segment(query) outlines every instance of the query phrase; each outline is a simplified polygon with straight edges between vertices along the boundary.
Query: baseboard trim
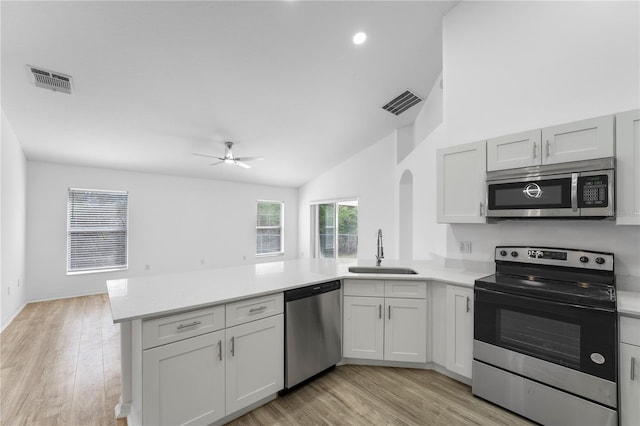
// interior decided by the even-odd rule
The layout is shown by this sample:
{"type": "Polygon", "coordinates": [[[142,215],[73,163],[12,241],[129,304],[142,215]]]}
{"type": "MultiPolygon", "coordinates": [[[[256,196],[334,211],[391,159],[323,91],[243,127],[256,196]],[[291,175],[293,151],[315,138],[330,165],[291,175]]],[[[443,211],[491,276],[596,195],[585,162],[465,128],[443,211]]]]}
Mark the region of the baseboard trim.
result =
{"type": "Polygon", "coordinates": [[[25,302],[19,307],[13,315],[7,322],[2,324],[2,328],[0,329],[0,333],[4,331],[12,322],[21,312],[26,306],[29,302],[25,302]]]}
{"type": "Polygon", "coordinates": [[[26,303],[33,303],[44,302],[48,301],[65,299],[79,297],[95,295],[101,294],[105,294],[108,292],[105,290],[101,291],[92,291],[84,293],[80,293],[72,295],[67,295],[51,296],[40,298],[29,299],[26,303]]]}

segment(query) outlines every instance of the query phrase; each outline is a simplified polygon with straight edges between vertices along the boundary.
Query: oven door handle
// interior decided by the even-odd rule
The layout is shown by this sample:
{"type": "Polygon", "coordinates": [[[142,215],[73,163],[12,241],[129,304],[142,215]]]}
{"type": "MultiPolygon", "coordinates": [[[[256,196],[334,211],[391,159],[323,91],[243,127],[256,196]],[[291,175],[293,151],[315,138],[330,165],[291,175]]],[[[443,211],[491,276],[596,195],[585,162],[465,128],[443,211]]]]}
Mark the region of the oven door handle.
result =
{"type": "Polygon", "coordinates": [[[558,313],[562,310],[579,310],[583,312],[587,311],[592,312],[599,312],[609,314],[616,314],[615,308],[614,310],[601,307],[586,306],[578,305],[571,303],[541,299],[525,295],[507,293],[502,291],[480,288],[474,285],[475,299],[474,304],[485,303],[500,304],[504,301],[499,299],[509,298],[509,304],[517,307],[530,309],[535,304],[539,305],[542,304],[547,312],[558,313]],[[496,296],[499,300],[497,301],[494,299],[496,296]]]}

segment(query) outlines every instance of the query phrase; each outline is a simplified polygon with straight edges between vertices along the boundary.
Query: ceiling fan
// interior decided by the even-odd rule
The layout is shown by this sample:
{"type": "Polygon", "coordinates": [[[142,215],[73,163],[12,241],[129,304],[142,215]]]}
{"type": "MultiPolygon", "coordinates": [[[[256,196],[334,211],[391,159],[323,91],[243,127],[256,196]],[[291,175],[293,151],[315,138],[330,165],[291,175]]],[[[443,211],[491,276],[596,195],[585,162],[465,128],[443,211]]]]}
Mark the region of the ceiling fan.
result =
{"type": "Polygon", "coordinates": [[[209,164],[209,166],[212,166],[220,164],[226,164],[237,165],[244,168],[250,168],[251,166],[245,163],[248,161],[263,160],[263,157],[235,157],[232,152],[233,142],[227,141],[224,142],[225,146],[225,153],[224,157],[220,157],[202,154],[196,153],[192,153],[194,155],[218,159],[219,161],[209,164]]]}

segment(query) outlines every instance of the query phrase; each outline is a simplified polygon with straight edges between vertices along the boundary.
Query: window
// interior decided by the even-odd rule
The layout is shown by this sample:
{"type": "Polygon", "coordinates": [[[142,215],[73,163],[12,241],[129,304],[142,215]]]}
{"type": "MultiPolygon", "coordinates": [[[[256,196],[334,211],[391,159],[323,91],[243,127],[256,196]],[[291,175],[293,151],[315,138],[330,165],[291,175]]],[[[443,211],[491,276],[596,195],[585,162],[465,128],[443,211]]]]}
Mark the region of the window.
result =
{"type": "Polygon", "coordinates": [[[312,222],[315,228],[313,235],[313,245],[314,257],[325,258],[353,258],[357,257],[358,240],[358,204],[357,200],[327,203],[312,205],[312,222]]]}
{"type": "Polygon", "coordinates": [[[69,188],[68,193],[67,222],[67,274],[98,272],[127,269],[128,265],[128,194],[124,192],[79,189],[69,188]]]}
{"type": "Polygon", "coordinates": [[[281,254],[284,252],[283,245],[283,234],[282,230],[284,203],[276,201],[257,201],[256,252],[257,255],[266,255],[281,254]]]}

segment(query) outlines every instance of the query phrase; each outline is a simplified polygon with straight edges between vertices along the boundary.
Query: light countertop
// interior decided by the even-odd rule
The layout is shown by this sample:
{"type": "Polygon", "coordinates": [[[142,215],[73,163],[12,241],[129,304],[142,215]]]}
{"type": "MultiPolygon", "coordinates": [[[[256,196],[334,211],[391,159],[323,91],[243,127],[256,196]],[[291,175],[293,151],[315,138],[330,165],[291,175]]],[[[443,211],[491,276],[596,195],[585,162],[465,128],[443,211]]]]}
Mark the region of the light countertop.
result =
{"type": "Polygon", "coordinates": [[[473,288],[476,279],[490,274],[448,267],[436,262],[420,261],[395,262],[387,260],[383,262],[383,266],[400,266],[413,268],[418,274],[413,275],[391,274],[358,274],[348,272],[348,267],[354,265],[372,266],[374,264],[352,261],[348,262],[325,259],[299,259],[171,274],[120,279],[106,281],[107,285],[113,320],[117,323],[135,319],[164,315],[282,291],[335,279],[352,278],[369,278],[403,280],[434,280],[473,288]]]}
{"type": "MultiPolygon", "coordinates": [[[[392,274],[358,274],[348,272],[348,267],[354,265],[373,266],[373,263],[324,259],[299,259],[171,274],[128,278],[107,281],[107,285],[113,320],[117,323],[140,318],[146,318],[230,302],[250,297],[259,296],[336,279],[352,278],[361,279],[371,278],[401,280],[433,280],[472,288],[475,280],[491,273],[466,270],[462,268],[445,266],[441,263],[428,261],[384,261],[382,266],[400,266],[412,268],[419,273],[414,275],[392,274]]],[[[640,291],[627,291],[627,286],[620,286],[617,295],[617,307],[619,314],[640,317],[640,291]]]]}
{"type": "Polygon", "coordinates": [[[624,315],[636,317],[640,318],[640,292],[624,291],[617,291],[617,309],[619,314],[624,315]]]}

